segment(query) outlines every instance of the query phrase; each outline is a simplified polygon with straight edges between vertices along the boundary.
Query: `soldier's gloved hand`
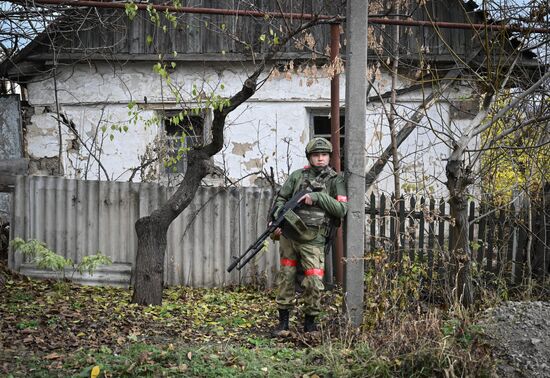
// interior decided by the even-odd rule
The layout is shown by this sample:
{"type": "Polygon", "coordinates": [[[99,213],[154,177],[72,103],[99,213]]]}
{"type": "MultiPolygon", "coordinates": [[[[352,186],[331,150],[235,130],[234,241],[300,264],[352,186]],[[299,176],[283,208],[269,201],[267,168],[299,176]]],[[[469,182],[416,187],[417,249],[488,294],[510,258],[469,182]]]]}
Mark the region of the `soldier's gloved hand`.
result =
{"type": "Polygon", "coordinates": [[[299,202],[303,202],[302,201],[306,204],[311,206],[312,204],[313,206],[313,200],[309,193],[307,194],[306,194],[300,198],[299,202]]]}

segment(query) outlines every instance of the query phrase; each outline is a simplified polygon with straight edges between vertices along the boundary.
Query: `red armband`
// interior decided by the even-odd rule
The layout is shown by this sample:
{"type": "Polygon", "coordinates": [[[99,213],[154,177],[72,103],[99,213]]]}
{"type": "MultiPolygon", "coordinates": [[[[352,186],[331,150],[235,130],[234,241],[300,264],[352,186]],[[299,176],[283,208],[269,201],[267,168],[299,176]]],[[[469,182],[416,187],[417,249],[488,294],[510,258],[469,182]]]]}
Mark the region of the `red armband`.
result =
{"type": "Polygon", "coordinates": [[[348,200],[347,196],[339,195],[336,198],[336,199],[338,202],[342,202],[347,203],[348,201],[348,200]]]}

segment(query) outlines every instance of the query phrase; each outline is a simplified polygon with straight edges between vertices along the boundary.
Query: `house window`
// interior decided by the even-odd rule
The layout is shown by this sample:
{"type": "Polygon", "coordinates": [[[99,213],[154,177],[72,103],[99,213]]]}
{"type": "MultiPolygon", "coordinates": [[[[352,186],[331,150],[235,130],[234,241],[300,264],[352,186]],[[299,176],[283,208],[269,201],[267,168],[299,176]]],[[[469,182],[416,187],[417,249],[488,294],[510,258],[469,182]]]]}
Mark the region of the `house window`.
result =
{"type": "MultiPolygon", "coordinates": [[[[314,110],[311,114],[312,134],[310,134],[314,137],[322,137],[330,141],[331,137],[331,119],[327,111],[319,110],[314,110]]],[[[340,118],[340,149],[341,169],[344,170],[344,152],[345,130],[345,116],[341,115],[340,118]]],[[[342,108],[341,113],[342,115],[344,113],[342,108]]]]}
{"type": "Polygon", "coordinates": [[[167,139],[167,155],[164,164],[166,173],[173,174],[180,174],[185,173],[187,166],[187,151],[194,147],[203,145],[205,140],[205,115],[203,112],[191,111],[168,111],[164,113],[163,120],[164,131],[167,139]]]}

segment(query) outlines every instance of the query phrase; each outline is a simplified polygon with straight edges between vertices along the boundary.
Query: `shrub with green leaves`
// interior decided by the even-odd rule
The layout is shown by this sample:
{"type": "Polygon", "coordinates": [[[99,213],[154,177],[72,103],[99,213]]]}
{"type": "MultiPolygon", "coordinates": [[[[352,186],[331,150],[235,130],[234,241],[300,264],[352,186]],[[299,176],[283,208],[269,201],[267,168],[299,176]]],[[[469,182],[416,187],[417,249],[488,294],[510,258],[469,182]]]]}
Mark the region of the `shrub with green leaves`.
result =
{"type": "Polygon", "coordinates": [[[82,261],[76,265],[76,270],[82,275],[85,271],[92,276],[95,271],[100,265],[108,265],[112,264],[112,260],[108,257],[99,252],[94,255],[90,255],[83,257],[82,261]]]}
{"type": "Polygon", "coordinates": [[[61,273],[65,279],[65,268],[72,268],[73,272],[78,272],[82,274],[85,272],[92,275],[100,265],[107,265],[112,264],[111,259],[100,252],[94,255],[85,256],[82,261],[77,264],[72,261],[56,253],[47,247],[45,243],[34,239],[27,241],[20,238],[15,238],[10,244],[14,250],[19,252],[32,263],[36,264],[38,268],[52,270],[61,273]]]}

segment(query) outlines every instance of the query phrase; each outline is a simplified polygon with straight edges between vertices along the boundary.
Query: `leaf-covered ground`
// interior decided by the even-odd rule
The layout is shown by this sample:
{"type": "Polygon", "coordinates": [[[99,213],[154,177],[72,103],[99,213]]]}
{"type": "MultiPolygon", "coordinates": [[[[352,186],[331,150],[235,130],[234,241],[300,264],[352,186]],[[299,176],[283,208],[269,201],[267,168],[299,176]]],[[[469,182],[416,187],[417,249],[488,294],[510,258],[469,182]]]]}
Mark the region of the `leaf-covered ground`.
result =
{"type": "MultiPolygon", "coordinates": [[[[47,362],[46,366],[54,376],[56,369],[65,373],[64,363],[76,355],[91,351],[115,356],[123,353],[133,346],[149,345],[172,351],[184,346],[190,350],[185,356],[187,367],[192,360],[193,351],[205,346],[211,349],[218,345],[249,349],[276,344],[282,347],[300,347],[317,343],[316,339],[306,337],[298,330],[300,319],[292,317],[293,337],[283,340],[270,339],[270,330],[276,323],[272,292],[240,288],[214,289],[197,289],[186,287],[168,288],[164,290],[163,305],[144,307],[130,303],[131,293],[126,289],[84,286],[50,280],[35,280],[12,274],[5,274],[0,297],[0,372],[17,376],[27,376],[32,373],[24,361],[29,358],[34,358],[47,362]]],[[[327,292],[324,299],[327,311],[322,317],[324,326],[333,324],[339,307],[337,294],[327,292]]],[[[148,352],[144,352],[137,360],[147,364],[148,352]]]]}
{"type": "Polygon", "coordinates": [[[322,331],[315,336],[305,335],[300,331],[302,319],[300,311],[294,312],[291,322],[292,337],[285,339],[272,339],[269,332],[276,323],[273,293],[265,290],[237,288],[217,289],[196,289],[181,287],[164,289],[163,306],[142,307],[130,303],[130,291],[117,288],[86,287],[64,282],[35,280],[10,273],[3,269],[0,273],[0,376],[29,377],[81,376],[86,377],[150,376],[239,377],[284,377],[441,376],[467,373],[481,376],[491,370],[487,351],[476,342],[462,322],[443,322],[436,313],[414,314],[415,318],[406,318],[365,331],[349,329],[340,320],[341,296],[337,291],[326,292],[323,299],[326,311],[321,317],[322,331]]]}

